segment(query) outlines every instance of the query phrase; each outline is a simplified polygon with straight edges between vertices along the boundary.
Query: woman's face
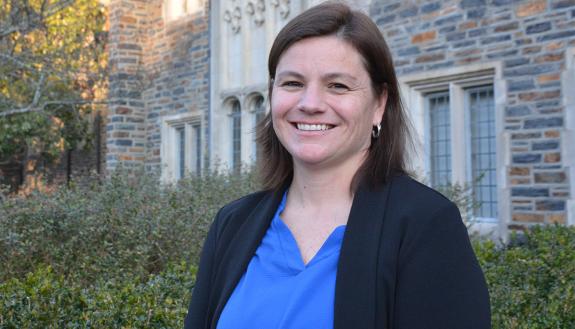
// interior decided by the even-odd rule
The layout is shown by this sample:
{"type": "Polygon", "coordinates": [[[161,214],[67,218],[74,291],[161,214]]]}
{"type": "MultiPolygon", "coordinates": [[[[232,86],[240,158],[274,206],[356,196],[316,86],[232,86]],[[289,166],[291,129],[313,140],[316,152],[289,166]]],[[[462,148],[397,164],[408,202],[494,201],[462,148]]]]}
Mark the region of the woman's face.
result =
{"type": "Polygon", "coordinates": [[[304,39],[295,43],[282,54],[278,63],[274,80],[271,101],[272,120],[274,129],[281,143],[293,157],[294,165],[302,165],[318,167],[342,166],[355,163],[357,167],[363,160],[370,146],[372,126],[381,122],[385,108],[386,94],[376,97],[373,92],[369,75],[364,66],[361,55],[349,44],[334,36],[324,36],[304,39]]]}

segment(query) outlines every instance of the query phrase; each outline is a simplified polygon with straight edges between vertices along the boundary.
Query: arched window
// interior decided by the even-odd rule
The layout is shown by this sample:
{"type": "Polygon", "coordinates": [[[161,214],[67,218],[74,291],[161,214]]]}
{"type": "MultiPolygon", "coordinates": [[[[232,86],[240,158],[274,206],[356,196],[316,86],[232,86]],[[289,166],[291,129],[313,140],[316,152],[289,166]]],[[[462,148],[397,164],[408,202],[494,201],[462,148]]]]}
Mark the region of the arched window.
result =
{"type": "MultiPolygon", "coordinates": [[[[257,129],[256,131],[255,128],[257,128],[258,124],[264,120],[266,114],[266,110],[263,96],[259,95],[257,95],[254,99],[253,104],[254,120],[254,132],[257,133],[257,129]]],[[[258,160],[260,157],[260,151],[257,144],[254,139],[254,155],[258,160]]],[[[257,139],[258,136],[254,134],[254,135],[257,139]]]]}
{"type": "Polygon", "coordinates": [[[241,106],[238,100],[233,100],[231,106],[232,110],[231,112],[232,134],[232,168],[235,170],[239,170],[241,167],[241,106]]]}

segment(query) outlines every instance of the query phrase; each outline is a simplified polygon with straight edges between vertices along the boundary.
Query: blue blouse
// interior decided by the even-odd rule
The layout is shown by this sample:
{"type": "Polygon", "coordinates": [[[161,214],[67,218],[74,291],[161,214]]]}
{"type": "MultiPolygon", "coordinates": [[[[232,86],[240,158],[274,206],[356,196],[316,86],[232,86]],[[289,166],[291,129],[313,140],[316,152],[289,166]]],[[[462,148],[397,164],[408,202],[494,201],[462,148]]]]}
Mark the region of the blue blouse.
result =
{"type": "Polygon", "coordinates": [[[305,265],[295,239],[286,225],[279,216],[285,207],[286,193],[283,198],[261,243],[243,275],[223,310],[217,325],[217,329],[266,329],[333,328],[335,285],[338,259],[346,225],[338,226],[326,240],[315,256],[305,265]]]}

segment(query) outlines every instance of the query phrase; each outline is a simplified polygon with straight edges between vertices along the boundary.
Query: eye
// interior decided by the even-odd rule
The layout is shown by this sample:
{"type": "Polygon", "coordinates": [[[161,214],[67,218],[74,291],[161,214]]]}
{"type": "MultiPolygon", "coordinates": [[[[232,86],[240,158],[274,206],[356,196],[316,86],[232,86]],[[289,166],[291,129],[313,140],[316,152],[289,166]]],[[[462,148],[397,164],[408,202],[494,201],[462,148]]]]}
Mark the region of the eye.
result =
{"type": "Polygon", "coordinates": [[[347,85],[340,83],[330,83],[328,87],[333,90],[338,92],[342,92],[350,90],[350,89],[347,85]]]}
{"type": "Polygon", "coordinates": [[[301,88],[303,85],[304,84],[298,81],[289,81],[289,80],[281,83],[280,86],[283,87],[290,89],[301,88]]]}

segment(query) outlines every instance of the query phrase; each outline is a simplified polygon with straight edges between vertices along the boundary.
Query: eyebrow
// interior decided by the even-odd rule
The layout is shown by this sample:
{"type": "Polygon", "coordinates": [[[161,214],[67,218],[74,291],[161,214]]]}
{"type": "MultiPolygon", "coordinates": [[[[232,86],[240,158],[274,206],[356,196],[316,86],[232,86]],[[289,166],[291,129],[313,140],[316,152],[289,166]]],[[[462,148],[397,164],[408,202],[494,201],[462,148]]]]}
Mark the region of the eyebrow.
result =
{"type": "MultiPolygon", "coordinates": [[[[332,73],[329,73],[323,76],[322,79],[327,80],[342,78],[350,80],[354,82],[358,80],[357,78],[349,74],[340,72],[336,72],[332,73]]],[[[277,80],[287,77],[294,77],[298,79],[304,79],[303,75],[297,72],[293,71],[283,71],[277,74],[277,80]]]]}

